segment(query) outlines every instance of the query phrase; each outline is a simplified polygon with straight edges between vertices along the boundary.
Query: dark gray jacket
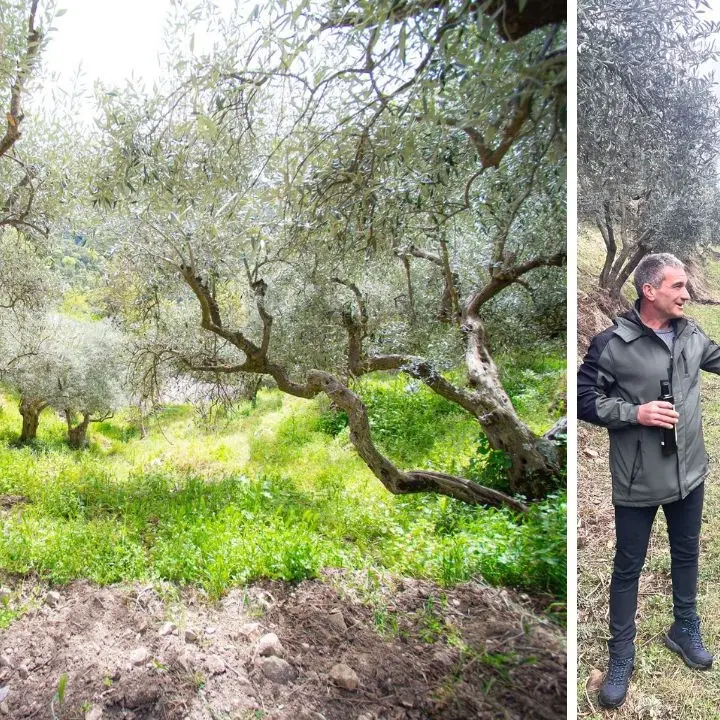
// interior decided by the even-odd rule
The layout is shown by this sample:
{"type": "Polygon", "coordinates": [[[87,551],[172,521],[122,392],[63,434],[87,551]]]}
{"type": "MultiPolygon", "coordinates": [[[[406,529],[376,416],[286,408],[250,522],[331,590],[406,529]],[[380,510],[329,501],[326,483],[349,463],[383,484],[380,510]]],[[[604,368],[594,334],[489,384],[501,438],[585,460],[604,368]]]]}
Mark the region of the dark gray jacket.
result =
{"type": "Polygon", "coordinates": [[[578,418],[609,429],[613,503],[622,506],[648,506],[665,504],[681,499],[703,482],[708,472],[708,459],[703,440],[700,404],[700,369],[720,374],[720,347],[706,336],[692,319],[673,320],[676,335],[672,352],[654,332],[642,323],[635,309],[615,319],[615,324],[594,338],[578,372],[578,418]],[[638,406],[659,398],[661,380],[671,379],[675,408],[680,415],[677,427],[678,455],[664,456],[661,451],[661,428],[638,425],[637,420],[638,406]]]}

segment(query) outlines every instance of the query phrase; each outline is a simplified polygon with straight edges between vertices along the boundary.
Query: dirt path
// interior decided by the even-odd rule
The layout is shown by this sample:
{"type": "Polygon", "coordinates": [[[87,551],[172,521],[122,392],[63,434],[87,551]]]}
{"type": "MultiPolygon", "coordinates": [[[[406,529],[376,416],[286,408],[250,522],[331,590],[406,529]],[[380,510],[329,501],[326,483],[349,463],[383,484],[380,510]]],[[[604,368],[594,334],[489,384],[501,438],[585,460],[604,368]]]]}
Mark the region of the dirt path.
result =
{"type": "Polygon", "coordinates": [[[257,718],[336,720],[508,718],[522,720],[565,718],[566,714],[566,661],[563,631],[534,614],[528,598],[471,583],[448,591],[423,581],[405,580],[391,588],[359,576],[328,572],[321,581],[308,581],[294,587],[285,583],[265,583],[230,592],[220,603],[210,603],[189,590],[180,595],[169,586],[164,596],[151,587],[97,587],[81,581],[52,592],[27,584],[13,588],[8,600],[14,604],[33,592],[35,608],[0,633],[0,698],[0,715],[17,720],[49,718],[100,720],[235,720],[257,718]],[[54,699],[61,676],[68,677],[62,705],[54,699]],[[360,600],[373,592],[373,608],[360,600]]]}

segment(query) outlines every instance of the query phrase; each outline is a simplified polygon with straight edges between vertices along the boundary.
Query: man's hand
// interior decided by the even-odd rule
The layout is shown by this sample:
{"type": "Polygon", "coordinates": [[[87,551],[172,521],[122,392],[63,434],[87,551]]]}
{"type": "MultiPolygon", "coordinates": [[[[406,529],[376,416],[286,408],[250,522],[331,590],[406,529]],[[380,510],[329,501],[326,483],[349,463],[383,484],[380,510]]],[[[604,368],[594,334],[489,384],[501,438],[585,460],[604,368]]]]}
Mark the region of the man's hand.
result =
{"type": "Polygon", "coordinates": [[[653,401],[639,406],[638,410],[637,419],[638,423],[642,425],[672,429],[678,421],[679,415],[673,408],[672,404],[666,401],[653,401]]]}

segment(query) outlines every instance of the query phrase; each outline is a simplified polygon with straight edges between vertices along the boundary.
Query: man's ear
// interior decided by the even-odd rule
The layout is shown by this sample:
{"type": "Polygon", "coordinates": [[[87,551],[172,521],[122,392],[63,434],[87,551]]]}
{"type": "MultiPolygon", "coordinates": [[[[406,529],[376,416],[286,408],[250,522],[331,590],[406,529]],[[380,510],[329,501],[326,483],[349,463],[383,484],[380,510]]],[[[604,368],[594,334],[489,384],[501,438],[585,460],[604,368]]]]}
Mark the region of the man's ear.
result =
{"type": "Polygon", "coordinates": [[[649,283],[643,284],[643,294],[646,300],[650,301],[654,301],[656,293],[656,288],[649,283]]]}

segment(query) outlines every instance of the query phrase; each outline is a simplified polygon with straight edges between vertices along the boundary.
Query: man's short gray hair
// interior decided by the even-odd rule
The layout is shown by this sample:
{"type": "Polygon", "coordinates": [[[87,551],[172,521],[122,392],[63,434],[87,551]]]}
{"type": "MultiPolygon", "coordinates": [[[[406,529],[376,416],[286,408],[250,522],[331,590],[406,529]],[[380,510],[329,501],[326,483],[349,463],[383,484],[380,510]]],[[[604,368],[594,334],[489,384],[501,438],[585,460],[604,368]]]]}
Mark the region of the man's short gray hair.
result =
{"type": "Polygon", "coordinates": [[[661,285],[664,275],[664,269],[669,266],[685,270],[685,265],[675,255],[668,253],[657,253],[645,256],[638,265],[635,271],[634,278],[634,284],[639,298],[644,299],[643,286],[648,283],[653,287],[657,288],[661,285]]]}

